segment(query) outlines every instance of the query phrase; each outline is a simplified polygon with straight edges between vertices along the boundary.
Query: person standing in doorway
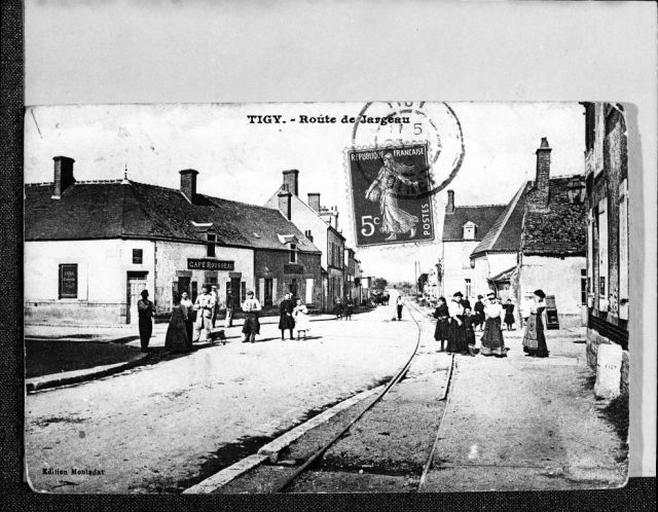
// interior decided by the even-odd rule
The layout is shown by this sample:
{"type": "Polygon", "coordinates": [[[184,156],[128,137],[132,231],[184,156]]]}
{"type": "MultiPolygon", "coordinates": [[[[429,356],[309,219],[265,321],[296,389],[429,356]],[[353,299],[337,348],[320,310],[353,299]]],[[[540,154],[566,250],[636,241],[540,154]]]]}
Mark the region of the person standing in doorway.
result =
{"type": "Polygon", "coordinates": [[[184,314],[184,319],[185,327],[188,339],[191,344],[193,337],[193,314],[194,314],[192,301],[190,300],[187,292],[183,292],[181,295],[181,299],[180,304],[184,314]]]}
{"type": "Polygon", "coordinates": [[[242,331],[245,336],[243,343],[249,342],[254,343],[256,335],[260,333],[259,313],[262,309],[260,303],[254,296],[254,291],[248,291],[246,299],[242,305],[242,309],[246,314],[242,331]]]}
{"type": "Polygon", "coordinates": [[[232,324],[234,309],[235,306],[233,296],[231,292],[227,292],[226,312],[225,323],[224,327],[227,328],[232,327],[232,324]]]}
{"type": "Polygon", "coordinates": [[[137,302],[139,334],[140,338],[141,350],[143,352],[147,352],[153,326],[152,321],[154,314],[154,304],[148,298],[149,294],[147,290],[143,290],[141,293],[141,299],[137,302]]]}
{"type": "Polygon", "coordinates": [[[290,334],[290,339],[293,340],[293,330],[295,326],[295,321],[293,317],[293,311],[295,307],[295,303],[292,299],[292,293],[286,293],[284,298],[279,305],[279,311],[280,315],[278,327],[281,332],[281,340],[285,340],[285,331],[288,330],[290,334]]]}
{"type": "Polygon", "coordinates": [[[202,288],[202,292],[197,298],[194,307],[197,313],[196,320],[194,326],[194,331],[193,341],[207,341],[210,337],[210,333],[212,325],[212,317],[215,306],[214,300],[212,296],[209,292],[209,287],[205,284],[202,288]]]}
{"type": "Polygon", "coordinates": [[[526,324],[526,329],[523,340],[523,349],[528,356],[545,358],[549,356],[544,330],[546,323],[546,318],[545,293],[540,288],[534,292],[534,304],[531,309],[529,318],[526,324]]]}
{"type": "Polygon", "coordinates": [[[495,293],[492,291],[487,294],[488,301],[485,305],[485,326],[483,335],[481,340],[482,346],[481,353],[486,356],[494,355],[498,357],[506,357],[506,352],[501,327],[501,323],[504,310],[499,302],[496,298],[495,293]]]}
{"type": "Polygon", "coordinates": [[[398,322],[402,320],[403,300],[401,295],[399,295],[396,300],[397,318],[398,322]]]}

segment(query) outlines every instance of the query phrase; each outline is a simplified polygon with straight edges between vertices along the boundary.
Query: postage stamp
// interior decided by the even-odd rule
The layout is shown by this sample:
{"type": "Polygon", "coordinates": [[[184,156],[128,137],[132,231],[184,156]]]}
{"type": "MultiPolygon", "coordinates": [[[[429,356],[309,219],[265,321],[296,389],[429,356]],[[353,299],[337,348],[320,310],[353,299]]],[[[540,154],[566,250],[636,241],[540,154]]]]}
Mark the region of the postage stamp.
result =
{"type": "Polygon", "coordinates": [[[357,116],[352,131],[352,147],[365,147],[382,148],[410,143],[427,143],[428,185],[425,194],[436,194],[445,188],[457,175],[461,167],[465,154],[465,146],[461,124],[453,109],[446,102],[434,103],[422,101],[406,101],[402,102],[367,102],[357,116]],[[392,123],[372,122],[378,119],[402,119],[406,122],[392,123]]]}
{"type": "Polygon", "coordinates": [[[352,199],[356,246],[361,247],[384,244],[429,241],[434,239],[434,227],[431,196],[431,180],[428,163],[428,145],[422,143],[391,146],[384,149],[371,148],[347,150],[348,170],[352,199]]]}

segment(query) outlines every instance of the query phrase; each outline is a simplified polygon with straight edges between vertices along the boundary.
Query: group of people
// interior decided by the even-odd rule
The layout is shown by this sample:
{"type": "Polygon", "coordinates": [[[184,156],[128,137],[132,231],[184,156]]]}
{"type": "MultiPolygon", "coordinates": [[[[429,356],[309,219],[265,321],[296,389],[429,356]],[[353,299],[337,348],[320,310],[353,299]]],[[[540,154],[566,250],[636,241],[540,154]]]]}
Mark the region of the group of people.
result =
{"type": "MultiPolygon", "coordinates": [[[[455,292],[449,304],[444,297],[440,297],[433,316],[437,319],[434,338],[441,343],[441,351],[465,354],[476,356],[476,344],[475,333],[478,329],[482,332],[480,353],[485,356],[506,357],[507,348],[504,343],[502,326],[505,325],[508,331],[514,330],[514,306],[510,299],[504,305],[493,291],[489,291],[485,302],[480,294],[473,309],[468,299],[464,298],[462,292],[455,292]]],[[[526,318],[524,310],[525,329],[523,340],[524,351],[530,356],[539,357],[548,357],[548,352],[544,333],[545,319],[545,293],[540,288],[533,293],[534,300],[533,305],[528,309],[526,318]]]]}
{"type": "Polygon", "coordinates": [[[334,314],[337,320],[351,320],[354,310],[355,305],[353,299],[349,297],[342,301],[338,296],[334,302],[334,314]]]}
{"type": "Polygon", "coordinates": [[[278,327],[281,332],[281,340],[285,340],[285,332],[289,330],[290,340],[294,339],[293,333],[296,332],[298,340],[302,338],[306,339],[310,327],[310,323],[308,315],[308,310],[301,298],[294,299],[291,293],[287,293],[279,305],[279,322],[278,327]]]}

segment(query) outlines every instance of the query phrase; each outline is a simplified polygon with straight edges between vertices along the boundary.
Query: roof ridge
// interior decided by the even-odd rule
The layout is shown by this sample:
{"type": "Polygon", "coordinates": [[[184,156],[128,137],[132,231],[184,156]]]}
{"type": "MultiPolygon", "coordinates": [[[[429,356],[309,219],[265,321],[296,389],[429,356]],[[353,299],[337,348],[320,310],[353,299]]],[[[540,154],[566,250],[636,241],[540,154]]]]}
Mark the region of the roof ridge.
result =
{"type": "Polygon", "coordinates": [[[498,240],[502,232],[506,225],[523,193],[526,189],[528,185],[521,186],[509,204],[502,223],[491,244],[489,245],[493,248],[498,240]]]}
{"type": "Polygon", "coordinates": [[[460,208],[465,208],[486,207],[506,207],[508,203],[497,204],[499,203],[486,203],[482,204],[464,205],[459,206],[455,206],[455,209],[460,208]]]}

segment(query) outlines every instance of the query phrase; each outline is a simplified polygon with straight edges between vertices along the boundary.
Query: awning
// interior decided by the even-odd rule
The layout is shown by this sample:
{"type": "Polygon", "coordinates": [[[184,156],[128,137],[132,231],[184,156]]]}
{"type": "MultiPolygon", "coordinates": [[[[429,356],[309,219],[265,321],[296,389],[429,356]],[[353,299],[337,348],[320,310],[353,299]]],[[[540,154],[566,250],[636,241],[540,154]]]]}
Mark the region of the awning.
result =
{"type": "Polygon", "coordinates": [[[506,282],[510,282],[511,278],[516,270],[516,265],[488,279],[488,281],[495,283],[506,282]]]}

